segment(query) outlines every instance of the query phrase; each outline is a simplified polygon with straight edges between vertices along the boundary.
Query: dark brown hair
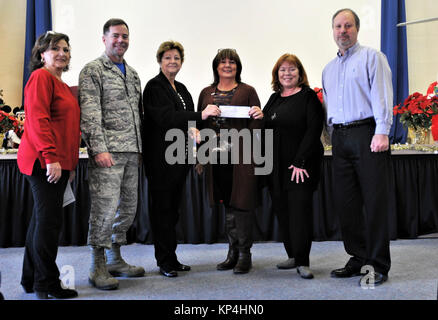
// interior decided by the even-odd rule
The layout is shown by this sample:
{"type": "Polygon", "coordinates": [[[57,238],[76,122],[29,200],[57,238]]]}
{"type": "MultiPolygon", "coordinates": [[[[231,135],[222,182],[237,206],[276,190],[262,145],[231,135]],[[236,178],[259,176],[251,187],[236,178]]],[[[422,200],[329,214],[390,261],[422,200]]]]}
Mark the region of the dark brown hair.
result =
{"type": "Polygon", "coordinates": [[[129,32],[129,28],[127,24],[124,20],[116,18],[111,18],[113,19],[110,19],[104,24],[103,29],[103,34],[105,35],[109,30],[111,26],[125,25],[129,32]]]}
{"type": "Polygon", "coordinates": [[[301,62],[298,57],[290,53],[286,53],[281,56],[277,61],[272,71],[272,79],[271,86],[272,84],[272,89],[276,92],[282,91],[282,86],[280,83],[278,75],[278,71],[281,65],[285,62],[287,62],[297,67],[299,72],[299,80],[297,86],[300,87],[305,86],[309,86],[308,78],[305,70],[301,62]]]}
{"type": "MultiPolygon", "coordinates": [[[[53,32],[54,31],[47,31],[47,32],[39,36],[36,41],[31,53],[30,63],[29,65],[30,73],[44,66],[44,63],[41,58],[41,54],[49,49],[54,47],[60,40],[65,40],[68,46],[70,47],[69,38],[66,34],[53,32]]],[[[68,64],[63,71],[66,71],[70,68],[68,64]]]]}
{"type": "Polygon", "coordinates": [[[218,66],[223,59],[229,59],[235,61],[236,63],[237,70],[236,71],[236,75],[235,79],[237,83],[241,83],[241,77],[242,65],[239,56],[236,51],[235,49],[231,49],[227,48],[229,49],[219,49],[217,54],[214,59],[212,63],[212,65],[214,76],[214,81],[211,85],[217,85],[219,82],[219,75],[217,70],[218,66]]]}
{"type": "Polygon", "coordinates": [[[170,41],[163,42],[159,47],[156,54],[157,62],[160,63],[165,52],[175,49],[179,52],[181,59],[181,63],[185,62],[184,61],[184,48],[179,42],[170,40],[170,41]]]}
{"type": "Polygon", "coordinates": [[[337,15],[341,13],[342,12],[349,12],[353,15],[355,22],[356,27],[359,32],[360,26],[360,19],[356,13],[352,10],[348,8],[338,10],[333,16],[332,19],[332,29],[333,27],[334,21],[337,15]]]}

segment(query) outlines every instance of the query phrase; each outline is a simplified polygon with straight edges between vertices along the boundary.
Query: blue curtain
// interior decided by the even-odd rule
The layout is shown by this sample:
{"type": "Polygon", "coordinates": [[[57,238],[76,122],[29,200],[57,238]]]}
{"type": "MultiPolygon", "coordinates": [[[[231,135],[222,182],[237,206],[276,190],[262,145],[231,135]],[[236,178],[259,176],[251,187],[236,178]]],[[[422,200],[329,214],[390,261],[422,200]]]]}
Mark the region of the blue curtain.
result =
{"type": "MultiPolygon", "coordinates": [[[[392,71],[394,95],[394,106],[404,101],[409,96],[408,68],[406,27],[396,27],[397,24],[406,21],[405,0],[381,0],[381,50],[387,57],[392,71]]],[[[400,115],[394,116],[389,138],[391,143],[406,143],[407,131],[400,122],[400,115]]]]}
{"type": "MultiPolygon", "coordinates": [[[[27,0],[26,19],[26,27],[25,50],[24,60],[23,81],[23,91],[24,93],[24,88],[30,75],[29,65],[31,54],[32,49],[38,36],[47,31],[52,29],[52,21],[51,4],[51,0],[27,0]]],[[[24,98],[23,101],[24,104],[24,98]]]]}

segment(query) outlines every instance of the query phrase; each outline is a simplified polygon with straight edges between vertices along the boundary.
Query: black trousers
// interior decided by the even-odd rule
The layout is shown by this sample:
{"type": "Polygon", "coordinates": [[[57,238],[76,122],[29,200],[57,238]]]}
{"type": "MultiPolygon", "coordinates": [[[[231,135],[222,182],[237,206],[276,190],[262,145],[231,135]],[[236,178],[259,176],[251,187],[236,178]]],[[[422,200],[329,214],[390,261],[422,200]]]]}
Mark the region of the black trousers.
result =
{"type": "Polygon", "coordinates": [[[42,169],[38,159],[34,165],[33,171],[31,176],[25,176],[30,184],[34,201],[33,213],[28,228],[26,237],[21,284],[29,288],[33,288],[37,291],[46,291],[60,287],[60,274],[56,262],[60,232],[63,220],[63,197],[69,177],[69,171],[65,170],[62,171],[62,176],[56,184],[47,182],[46,169],[42,169]]]}
{"type": "Polygon", "coordinates": [[[271,193],[273,208],[278,220],[280,234],[286,251],[289,258],[295,258],[297,266],[309,266],[309,258],[313,236],[313,219],[312,204],[313,188],[310,184],[304,183],[300,183],[292,186],[290,190],[284,190],[280,193],[276,194],[271,193]]]}
{"type": "Polygon", "coordinates": [[[157,262],[157,266],[168,268],[175,267],[178,262],[176,254],[177,242],[176,227],[179,217],[179,206],[181,201],[183,185],[184,181],[170,189],[162,190],[150,189],[150,219],[153,236],[153,240],[155,252],[155,257],[157,262]]]}
{"type": "Polygon", "coordinates": [[[390,160],[390,151],[382,152],[371,152],[370,147],[375,128],[375,124],[368,124],[355,127],[335,129],[332,136],[333,158],[333,177],[335,184],[335,207],[340,219],[342,237],[346,252],[352,256],[347,264],[357,269],[365,265],[372,265],[375,271],[385,274],[389,272],[391,263],[390,256],[389,226],[390,180],[391,165],[390,160]]]}

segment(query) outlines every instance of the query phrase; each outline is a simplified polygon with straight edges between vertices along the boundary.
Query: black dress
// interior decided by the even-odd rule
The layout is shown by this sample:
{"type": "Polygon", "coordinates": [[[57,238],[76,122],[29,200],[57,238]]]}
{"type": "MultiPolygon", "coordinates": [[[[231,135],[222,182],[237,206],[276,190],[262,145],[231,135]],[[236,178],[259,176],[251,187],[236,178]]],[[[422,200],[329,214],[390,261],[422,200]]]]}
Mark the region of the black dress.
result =
{"type": "Polygon", "coordinates": [[[312,195],[318,184],[320,176],[323,153],[323,148],[320,138],[323,126],[324,116],[323,108],[314,91],[305,85],[299,93],[286,97],[281,97],[281,93],[273,93],[264,109],[265,129],[273,129],[273,171],[268,177],[268,184],[271,195],[273,209],[279,220],[280,229],[288,256],[296,259],[297,265],[308,266],[311,243],[313,237],[312,216],[312,195]],[[299,183],[291,180],[292,170],[288,169],[291,165],[306,170],[310,177],[299,183]]]}
{"type": "MultiPolygon", "coordinates": [[[[227,207],[228,207],[230,202],[232,189],[233,169],[233,164],[231,164],[231,148],[222,146],[223,150],[217,154],[217,164],[212,165],[214,186],[213,187],[214,195],[214,199],[217,199],[227,207]],[[220,163],[220,153],[226,153],[228,161],[225,165],[220,163]]],[[[229,91],[222,91],[216,88],[212,103],[218,106],[225,105],[230,105],[237,87],[229,91]]],[[[215,123],[209,126],[213,127],[218,135],[221,129],[231,129],[229,122],[226,118],[222,118],[213,118],[208,121],[215,123]]]]}
{"type": "Polygon", "coordinates": [[[322,130],[324,117],[323,108],[314,91],[308,87],[304,87],[301,91],[293,95],[286,97],[281,97],[280,93],[273,93],[264,109],[265,128],[269,128],[274,129],[274,143],[273,170],[269,180],[277,188],[288,190],[295,182],[290,181],[292,170],[287,169],[291,164],[299,168],[306,169],[309,174],[310,178],[305,180],[305,184],[310,184],[315,189],[319,181],[320,167],[324,150],[320,138],[322,130]]]}

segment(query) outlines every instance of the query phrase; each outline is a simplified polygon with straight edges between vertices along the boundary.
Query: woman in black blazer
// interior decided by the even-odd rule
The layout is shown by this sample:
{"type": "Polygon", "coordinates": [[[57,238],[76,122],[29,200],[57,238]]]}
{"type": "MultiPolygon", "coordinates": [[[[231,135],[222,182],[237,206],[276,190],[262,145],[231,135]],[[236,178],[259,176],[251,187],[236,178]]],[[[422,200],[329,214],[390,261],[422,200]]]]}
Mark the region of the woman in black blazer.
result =
{"type": "Polygon", "coordinates": [[[312,208],[312,195],[317,186],[320,176],[320,168],[323,155],[323,148],[320,138],[323,126],[324,115],[322,106],[315,93],[309,86],[306,73],[300,61],[296,56],[289,54],[284,54],[277,62],[272,71],[272,87],[274,91],[263,110],[264,114],[265,128],[273,130],[274,135],[273,148],[273,170],[268,179],[269,190],[271,194],[273,210],[276,214],[279,222],[280,232],[289,258],[276,266],[281,269],[288,269],[296,267],[302,278],[311,279],[313,275],[309,268],[309,257],[313,235],[312,208]]]}
{"type": "Polygon", "coordinates": [[[177,243],[175,226],[178,220],[178,209],[182,194],[183,187],[189,167],[187,163],[187,149],[184,164],[169,164],[166,160],[165,153],[167,148],[174,141],[165,141],[166,132],[172,129],[181,129],[185,134],[184,146],[186,145],[188,129],[197,131],[188,127],[190,121],[199,122],[206,119],[210,116],[217,116],[220,112],[217,107],[212,106],[201,112],[195,112],[192,98],[186,87],[181,83],[175,80],[184,60],[184,48],[179,42],[167,41],[160,45],[156,55],[157,61],[160,65],[160,73],[148,82],[143,92],[143,103],[145,114],[145,124],[143,128],[144,149],[143,153],[146,175],[148,179],[149,187],[150,218],[154,242],[156,260],[161,274],[167,277],[177,277],[177,271],[189,271],[191,267],[182,264],[177,260],[176,251],[177,243]]]}

